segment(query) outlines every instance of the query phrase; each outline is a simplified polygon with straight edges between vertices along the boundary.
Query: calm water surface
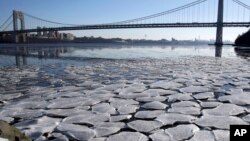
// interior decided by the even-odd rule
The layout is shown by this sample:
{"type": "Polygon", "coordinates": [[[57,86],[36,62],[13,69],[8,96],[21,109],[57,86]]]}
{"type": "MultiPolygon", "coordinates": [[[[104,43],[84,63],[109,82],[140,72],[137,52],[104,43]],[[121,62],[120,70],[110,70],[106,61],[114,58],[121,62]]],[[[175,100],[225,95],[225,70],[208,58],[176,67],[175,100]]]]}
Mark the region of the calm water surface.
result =
{"type": "Polygon", "coordinates": [[[84,64],[89,62],[89,60],[116,59],[142,59],[147,58],[160,59],[173,58],[184,57],[201,56],[205,56],[229,58],[246,58],[249,54],[245,52],[244,53],[235,51],[233,46],[224,46],[220,48],[213,46],[203,45],[197,46],[176,46],[148,45],[138,46],[126,45],[104,44],[57,44],[31,45],[27,46],[23,45],[12,45],[0,45],[0,66],[11,66],[36,65],[38,66],[52,64],[84,64]]]}

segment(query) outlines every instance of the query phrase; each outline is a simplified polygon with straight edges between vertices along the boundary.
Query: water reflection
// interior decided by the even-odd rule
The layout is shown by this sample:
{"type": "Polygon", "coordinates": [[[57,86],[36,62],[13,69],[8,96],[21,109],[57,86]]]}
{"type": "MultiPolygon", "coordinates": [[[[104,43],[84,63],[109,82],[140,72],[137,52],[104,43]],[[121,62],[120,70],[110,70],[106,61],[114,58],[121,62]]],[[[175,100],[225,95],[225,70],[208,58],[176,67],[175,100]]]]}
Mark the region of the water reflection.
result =
{"type": "MultiPolygon", "coordinates": [[[[16,66],[31,65],[51,62],[52,63],[65,62],[70,61],[70,63],[87,61],[87,59],[97,59],[95,58],[104,59],[130,59],[153,58],[157,59],[172,58],[176,58],[185,56],[201,56],[222,57],[226,57],[235,58],[238,56],[246,55],[245,53],[234,51],[234,46],[210,46],[206,45],[192,46],[183,46],[145,45],[136,46],[130,45],[121,45],[113,44],[109,45],[105,44],[65,44],[61,45],[50,44],[46,45],[34,45],[26,46],[4,45],[0,45],[0,67],[4,63],[8,63],[9,60],[14,60],[12,61],[16,66]]],[[[249,53],[246,54],[249,55],[249,53]]]]}
{"type": "Polygon", "coordinates": [[[23,55],[15,55],[16,65],[16,66],[21,67],[22,66],[26,66],[28,64],[27,61],[27,57],[23,55]]]}
{"type": "Polygon", "coordinates": [[[245,59],[249,59],[250,57],[250,48],[248,49],[243,49],[235,48],[235,52],[237,56],[245,59]]]}
{"type": "Polygon", "coordinates": [[[65,53],[67,52],[67,48],[59,47],[1,47],[0,50],[0,55],[15,55],[32,56],[42,58],[52,58],[59,57],[60,52],[61,53],[65,53]]]}
{"type": "Polygon", "coordinates": [[[0,50],[0,56],[3,55],[7,56],[5,55],[14,56],[15,58],[15,65],[19,67],[22,66],[28,65],[28,58],[33,57],[41,59],[46,59],[57,58],[59,57],[61,53],[65,53],[67,52],[67,48],[59,47],[1,47],[0,50]]]}
{"type": "Polygon", "coordinates": [[[221,45],[217,45],[216,47],[215,45],[215,57],[222,57],[222,46],[221,45]]]}

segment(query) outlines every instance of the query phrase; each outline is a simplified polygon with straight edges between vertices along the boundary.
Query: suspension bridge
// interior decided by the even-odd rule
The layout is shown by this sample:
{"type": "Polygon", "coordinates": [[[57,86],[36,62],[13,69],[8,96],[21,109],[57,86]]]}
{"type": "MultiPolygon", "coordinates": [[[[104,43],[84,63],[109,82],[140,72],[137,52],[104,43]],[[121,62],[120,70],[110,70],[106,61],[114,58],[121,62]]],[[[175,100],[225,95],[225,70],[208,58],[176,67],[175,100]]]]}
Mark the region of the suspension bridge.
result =
{"type": "Polygon", "coordinates": [[[216,36],[216,45],[223,45],[223,27],[250,27],[250,6],[246,4],[239,0],[197,0],[190,3],[162,12],[146,16],[133,19],[115,22],[106,23],[98,24],[72,24],[52,21],[37,17],[21,11],[14,11],[9,17],[0,27],[0,38],[3,38],[7,36],[11,36],[14,42],[18,43],[22,42],[26,42],[26,39],[29,33],[38,33],[45,32],[62,31],[85,30],[115,29],[143,28],[198,28],[213,27],[217,29],[216,36]]]}

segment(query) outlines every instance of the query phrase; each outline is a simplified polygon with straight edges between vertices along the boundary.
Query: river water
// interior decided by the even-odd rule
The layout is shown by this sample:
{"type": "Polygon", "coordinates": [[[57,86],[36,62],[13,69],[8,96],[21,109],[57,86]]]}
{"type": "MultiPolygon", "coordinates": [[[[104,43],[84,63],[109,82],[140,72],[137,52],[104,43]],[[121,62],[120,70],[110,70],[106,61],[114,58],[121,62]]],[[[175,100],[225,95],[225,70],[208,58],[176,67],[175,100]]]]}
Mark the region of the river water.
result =
{"type": "Polygon", "coordinates": [[[92,140],[105,139],[110,140],[126,136],[130,140],[156,138],[163,138],[160,140],[169,140],[169,137],[182,137],[187,135],[181,131],[193,131],[184,138],[194,140],[198,137],[224,140],[228,140],[230,125],[249,124],[250,99],[249,95],[250,87],[250,63],[247,52],[238,52],[231,46],[216,47],[212,46],[135,46],[111,44],[56,44],[51,45],[31,45],[27,46],[11,45],[0,45],[0,119],[10,123],[33,140],[92,140]]]}
{"type": "Polygon", "coordinates": [[[233,46],[228,46],[218,47],[205,45],[185,46],[180,46],[176,45],[172,46],[158,45],[135,45],[137,46],[129,45],[105,44],[54,44],[32,45],[13,45],[9,44],[7,45],[0,45],[0,66],[4,67],[7,66],[20,66],[31,65],[40,66],[52,64],[61,64],[65,65],[72,64],[78,64],[82,65],[89,62],[94,60],[113,59],[124,59],[135,60],[148,58],[157,59],[176,58],[185,57],[204,56],[209,57],[236,58],[247,58],[249,53],[236,52],[233,46]]]}

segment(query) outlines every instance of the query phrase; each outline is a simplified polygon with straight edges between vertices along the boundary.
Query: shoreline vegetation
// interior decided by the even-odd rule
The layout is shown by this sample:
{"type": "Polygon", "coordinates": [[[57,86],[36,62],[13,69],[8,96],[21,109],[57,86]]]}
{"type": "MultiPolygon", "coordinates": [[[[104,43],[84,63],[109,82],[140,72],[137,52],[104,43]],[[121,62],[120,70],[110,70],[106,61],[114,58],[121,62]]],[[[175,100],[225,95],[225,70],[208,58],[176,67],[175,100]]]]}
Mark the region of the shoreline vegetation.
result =
{"type": "Polygon", "coordinates": [[[247,32],[242,34],[243,35],[239,35],[235,41],[235,46],[250,47],[250,30],[248,31],[247,32]]]}

